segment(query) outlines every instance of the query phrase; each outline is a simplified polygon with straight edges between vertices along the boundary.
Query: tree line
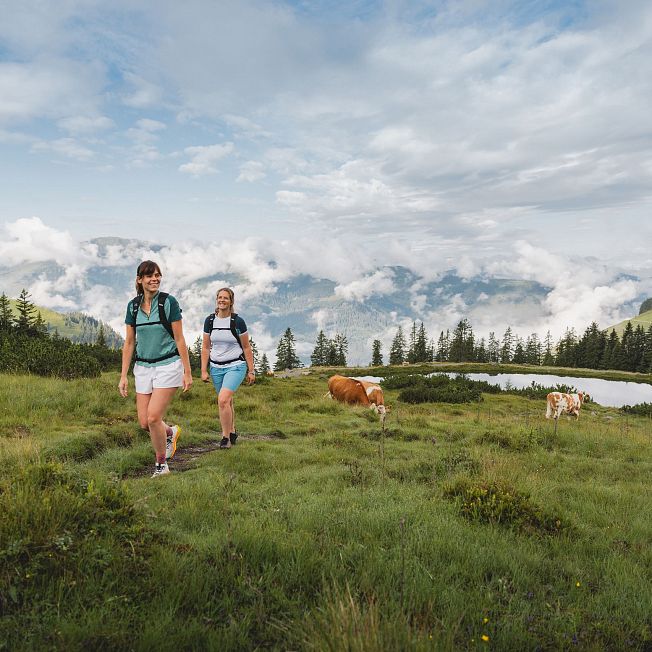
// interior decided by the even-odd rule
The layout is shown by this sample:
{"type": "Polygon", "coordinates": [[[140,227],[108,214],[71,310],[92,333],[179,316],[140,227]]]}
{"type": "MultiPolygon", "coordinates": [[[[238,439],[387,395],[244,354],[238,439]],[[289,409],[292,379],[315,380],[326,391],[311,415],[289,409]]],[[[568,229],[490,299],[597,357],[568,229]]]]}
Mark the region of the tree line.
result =
{"type": "MultiPolygon", "coordinates": [[[[563,336],[554,342],[549,330],[542,340],[536,332],[523,339],[508,327],[500,339],[491,331],[488,336],[477,339],[468,320],[463,318],[453,331],[441,331],[437,341],[429,337],[422,321],[419,326],[414,321],[407,338],[399,325],[390,347],[388,363],[392,365],[426,362],[468,362],[503,363],[598,369],[610,369],[646,373],[652,373],[652,325],[645,330],[639,323],[635,328],[630,320],[627,324],[620,338],[614,329],[608,332],[601,330],[596,322],[592,322],[580,336],[571,328],[567,328],[563,336]]],[[[380,340],[373,340],[371,366],[383,365],[382,347],[380,340]]]]}
{"type": "MultiPolygon", "coordinates": [[[[571,328],[566,329],[564,335],[554,342],[549,330],[542,340],[536,332],[523,339],[509,327],[499,339],[493,331],[486,337],[477,338],[468,319],[463,318],[453,331],[441,331],[436,341],[429,336],[423,323],[413,322],[407,337],[401,325],[397,330],[390,347],[387,364],[394,365],[434,362],[472,362],[619,370],[646,373],[652,373],[652,325],[646,329],[628,322],[621,337],[613,329],[608,332],[601,330],[596,322],[592,322],[580,336],[571,328]]],[[[311,356],[311,366],[347,366],[348,341],[345,335],[339,333],[330,339],[320,329],[311,356]]],[[[274,371],[297,368],[304,366],[296,353],[296,343],[292,330],[288,327],[278,343],[274,371]]],[[[372,345],[370,366],[382,366],[384,362],[381,341],[375,338],[372,345]]],[[[265,356],[266,372],[269,367],[265,356]]]]}
{"type": "Polygon", "coordinates": [[[102,324],[100,327],[96,342],[92,344],[76,344],[65,338],[60,337],[56,331],[52,334],[48,333],[47,325],[33,302],[27,290],[23,288],[16,302],[16,316],[12,310],[10,301],[4,292],[0,296],[0,372],[21,373],[32,373],[43,376],[52,376],[69,379],[84,377],[98,377],[102,371],[121,368],[121,351],[108,348],[102,324]]]}

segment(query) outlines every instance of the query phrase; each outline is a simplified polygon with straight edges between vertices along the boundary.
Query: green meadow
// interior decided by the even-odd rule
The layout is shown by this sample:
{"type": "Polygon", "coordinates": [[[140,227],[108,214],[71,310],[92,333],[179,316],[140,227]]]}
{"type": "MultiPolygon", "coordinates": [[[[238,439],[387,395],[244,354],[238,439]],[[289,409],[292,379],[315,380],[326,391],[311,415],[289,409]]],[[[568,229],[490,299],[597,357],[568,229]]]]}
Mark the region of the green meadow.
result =
{"type": "Polygon", "coordinates": [[[328,371],[311,371],[310,375],[269,379],[238,391],[236,401],[238,444],[230,450],[217,450],[217,411],[212,388],[196,380],[191,392],[175,397],[167,419],[183,426],[172,474],[152,481],[153,456],[147,435],[137,426],[133,394],[125,401],[117,394],[118,373],[105,373],[99,379],[72,381],[4,375],[0,400],[0,650],[561,650],[652,650],[652,420],[592,404],[584,405],[579,420],[545,421],[545,403],[504,394],[487,396],[477,404],[400,404],[397,391],[384,391],[391,408],[384,430],[372,412],[326,399],[328,371]]]}

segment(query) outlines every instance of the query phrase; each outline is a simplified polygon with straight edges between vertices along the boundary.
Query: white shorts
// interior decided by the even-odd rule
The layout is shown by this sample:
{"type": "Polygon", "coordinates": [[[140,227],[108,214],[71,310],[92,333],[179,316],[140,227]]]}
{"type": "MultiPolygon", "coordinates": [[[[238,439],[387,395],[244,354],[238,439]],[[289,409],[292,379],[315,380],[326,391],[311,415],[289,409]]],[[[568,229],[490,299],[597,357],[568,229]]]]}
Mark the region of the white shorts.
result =
{"type": "Polygon", "coordinates": [[[184,371],[182,361],[178,359],[168,364],[157,366],[144,366],[135,364],[133,369],[136,393],[145,394],[151,394],[154,388],[174,388],[183,386],[183,377],[184,371]]]}

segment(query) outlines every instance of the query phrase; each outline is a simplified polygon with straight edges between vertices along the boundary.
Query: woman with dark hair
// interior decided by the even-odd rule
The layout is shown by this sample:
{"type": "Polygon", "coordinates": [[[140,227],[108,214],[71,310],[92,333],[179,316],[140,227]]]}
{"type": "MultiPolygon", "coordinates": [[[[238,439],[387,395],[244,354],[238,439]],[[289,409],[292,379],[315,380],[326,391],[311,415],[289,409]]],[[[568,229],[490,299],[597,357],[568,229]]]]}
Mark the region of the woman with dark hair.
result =
{"type": "Polygon", "coordinates": [[[218,398],[218,406],[222,437],[219,448],[228,449],[235,443],[237,436],[234,425],[233,395],[246,376],[248,384],[255,383],[255,376],[253,356],[246,324],[242,318],[233,312],[234,304],[234,292],[229,288],[222,288],[216,293],[216,311],[205,319],[201,356],[201,380],[207,382],[212,379],[218,398]]]}
{"type": "Polygon", "coordinates": [[[122,370],[118,388],[124,398],[128,393],[128,372],[134,350],[136,354],[134,372],[138,420],[142,428],[149,431],[156,458],[156,464],[153,478],[171,473],[166,460],[173,458],[181,427],[167,425],[163,419],[167,409],[178,387],[182,387],[184,392],[189,390],[193,382],[187,346],[183,335],[181,309],[173,296],[159,291],[162,274],[157,263],[147,260],[138,265],[136,277],[137,296],[129,302],[125,317],[126,333],[122,356],[122,370]]]}

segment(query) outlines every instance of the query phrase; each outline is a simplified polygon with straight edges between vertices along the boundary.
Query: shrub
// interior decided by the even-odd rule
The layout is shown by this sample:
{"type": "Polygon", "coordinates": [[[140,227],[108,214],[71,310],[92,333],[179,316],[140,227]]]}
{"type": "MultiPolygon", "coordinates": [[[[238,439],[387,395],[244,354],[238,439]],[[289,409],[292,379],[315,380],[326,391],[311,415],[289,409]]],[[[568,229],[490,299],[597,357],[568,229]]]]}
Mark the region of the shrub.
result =
{"type": "Polygon", "coordinates": [[[625,414],[631,414],[645,416],[652,418],[652,403],[641,403],[632,406],[628,405],[624,405],[619,409],[625,414]]]}
{"type": "Polygon", "coordinates": [[[381,381],[381,386],[385,389],[402,389],[410,387],[423,386],[427,386],[429,380],[426,376],[419,374],[398,374],[389,376],[381,381]]]}
{"type": "Polygon", "coordinates": [[[53,376],[65,379],[69,379],[85,377],[98,377],[101,372],[101,366],[97,359],[87,352],[93,348],[75,344],[63,338],[50,338],[46,336],[35,337],[24,333],[9,331],[0,331],[0,372],[19,373],[29,373],[41,376],[53,376]]]}
{"type": "Polygon", "coordinates": [[[428,386],[408,388],[403,390],[398,397],[400,401],[413,404],[429,402],[460,403],[478,402],[482,400],[482,392],[478,389],[472,388],[468,388],[455,384],[451,383],[440,387],[428,387],[428,386]]]}
{"type": "Polygon", "coordinates": [[[544,509],[534,503],[528,494],[520,492],[512,488],[494,483],[475,485],[462,484],[447,488],[443,494],[448,498],[461,498],[460,507],[462,515],[470,520],[486,523],[494,523],[523,533],[549,535],[558,535],[571,530],[571,526],[564,518],[547,513],[544,509]]]}
{"type": "Polygon", "coordinates": [[[572,393],[577,393],[578,391],[574,386],[566,385],[560,383],[552,387],[546,387],[532,381],[531,385],[527,387],[518,389],[513,388],[502,390],[505,393],[523,396],[530,399],[541,399],[545,400],[547,396],[550,392],[572,393]]]}

